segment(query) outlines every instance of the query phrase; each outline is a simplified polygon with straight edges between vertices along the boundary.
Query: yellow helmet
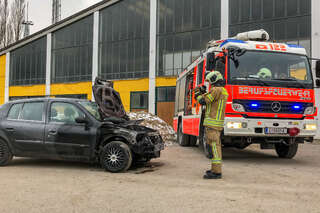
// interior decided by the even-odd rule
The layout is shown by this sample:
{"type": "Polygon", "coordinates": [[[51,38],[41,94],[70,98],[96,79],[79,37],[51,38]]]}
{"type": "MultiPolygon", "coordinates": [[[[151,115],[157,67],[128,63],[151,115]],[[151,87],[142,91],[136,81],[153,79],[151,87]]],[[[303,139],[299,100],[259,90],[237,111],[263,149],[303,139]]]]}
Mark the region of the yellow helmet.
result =
{"type": "Polygon", "coordinates": [[[260,78],[267,78],[271,79],[272,75],[271,71],[267,68],[261,68],[257,74],[260,78]]]}

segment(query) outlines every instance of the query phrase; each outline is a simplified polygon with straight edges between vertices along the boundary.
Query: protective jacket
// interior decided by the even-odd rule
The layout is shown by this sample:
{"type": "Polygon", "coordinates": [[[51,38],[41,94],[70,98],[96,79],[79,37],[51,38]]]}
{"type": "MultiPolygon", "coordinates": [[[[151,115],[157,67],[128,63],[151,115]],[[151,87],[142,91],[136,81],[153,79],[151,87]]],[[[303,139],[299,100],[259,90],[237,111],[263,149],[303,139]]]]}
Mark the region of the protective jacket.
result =
{"type": "Polygon", "coordinates": [[[225,113],[226,103],[228,98],[228,94],[227,90],[223,87],[213,87],[208,93],[198,96],[197,99],[200,103],[201,99],[204,99],[206,103],[206,109],[204,122],[204,126],[216,129],[221,131],[223,129],[224,123],[225,113]]]}

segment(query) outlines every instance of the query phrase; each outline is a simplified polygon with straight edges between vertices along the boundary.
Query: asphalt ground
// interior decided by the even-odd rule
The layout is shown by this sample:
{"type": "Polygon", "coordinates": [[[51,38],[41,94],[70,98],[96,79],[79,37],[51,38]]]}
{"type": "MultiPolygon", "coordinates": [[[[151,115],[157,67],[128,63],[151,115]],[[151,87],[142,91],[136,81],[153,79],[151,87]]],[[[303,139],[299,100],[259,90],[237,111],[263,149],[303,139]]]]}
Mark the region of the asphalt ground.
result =
{"type": "Polygon", "coordinates": [[[223,180],[206,180],[202,179],[205,170],[209,168],[209,161],[197,147],[184,148],[174,145],[167,147],[162,153],[161,158],[153,160],[148,165],[137,165],[126,173],[113,174],[104,171],[95,165],[88,164],[37,159],[15,158],[9,166],[0,168],[0,213],[23,212],[58,212],[147,212],[274,212],[320,212],[320,144],[305,144],[300,146],[298,153],[295,158],[291,160],[278,158],[273,150],[260,150],[255,147],[250,147],[244,150],[229,148],[223,150],[223,180]]]}

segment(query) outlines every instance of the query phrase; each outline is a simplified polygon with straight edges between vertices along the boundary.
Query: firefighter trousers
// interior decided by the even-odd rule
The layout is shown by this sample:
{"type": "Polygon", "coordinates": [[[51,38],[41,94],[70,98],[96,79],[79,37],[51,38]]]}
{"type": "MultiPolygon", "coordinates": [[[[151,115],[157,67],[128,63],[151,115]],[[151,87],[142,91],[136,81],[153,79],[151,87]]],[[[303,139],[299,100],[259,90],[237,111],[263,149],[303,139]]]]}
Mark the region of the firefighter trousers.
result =
{"type": "Polygon", "coordinates": [[[222,156],[221,141],[220,137],[221,133],[221,131],[212,128],[206,127],[206,141],[210,146],[211,147],[213,156],[211,160],[211,171],[215,173],[220,174],[222,173],[222,156]]]}

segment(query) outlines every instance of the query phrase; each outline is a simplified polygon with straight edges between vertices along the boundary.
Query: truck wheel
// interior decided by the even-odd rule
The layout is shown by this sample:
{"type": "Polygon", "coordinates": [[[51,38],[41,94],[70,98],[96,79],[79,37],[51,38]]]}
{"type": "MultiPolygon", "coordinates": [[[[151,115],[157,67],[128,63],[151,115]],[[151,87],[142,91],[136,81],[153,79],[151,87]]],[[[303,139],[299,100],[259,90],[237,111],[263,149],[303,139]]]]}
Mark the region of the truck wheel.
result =
{"type": "Polygon", "coordinates": [[[182,130],[182,126],[180,123],[177,137],[177,140],[180,146],[189,146],[189,135],[183,134],[182,130]]]}
{"type": "Polygon", "coordinates": [[[204,152],[205,156],[209,159],[212,159],[213,155],[211,147],[206,141],[207,141],[206,137],[206,133],[204,130],[202,138],[201,137],[199,145],[200,147],[204,152]]]}
{"type": "Polygon", "coordinates": [[[0,139],[0,166],[5,166],[9,164],[13,157],[13,156],[9,147],[6,142],[0,139]]]}
{"type": "Polygon", "coordinates": [[[192,135],[190,135],[189,138],[189,146],[196,146],[197,141],[197,137],[192,135]]]}
{"type": "Polygon", "coordinates": [[[130,167],[132,163],[132,154],[130,149],[127,144],[124,143],[120,141],[115,141],[107,144],[102,148],[100,156],[100,162],[102,167],[107,171],[115,173],[120,172],[127,171],[130,167]]]}
{"type": "Polygon", "coordinates": [[[294,143],[290,145],[282,144],[275,144],[275,149],[279,157],[282,158],[292,159],[296,154],[298,149],[298,143],[294,143]]]}

